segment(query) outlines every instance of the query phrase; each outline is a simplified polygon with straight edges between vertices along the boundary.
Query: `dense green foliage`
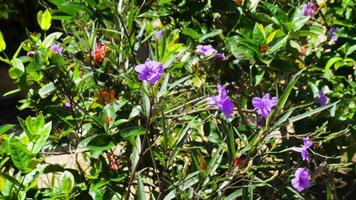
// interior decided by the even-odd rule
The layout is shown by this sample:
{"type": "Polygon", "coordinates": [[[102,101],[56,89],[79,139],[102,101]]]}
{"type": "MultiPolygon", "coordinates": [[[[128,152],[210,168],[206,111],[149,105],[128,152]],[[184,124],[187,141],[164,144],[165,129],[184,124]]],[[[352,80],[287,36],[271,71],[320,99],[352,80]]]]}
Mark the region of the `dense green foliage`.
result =
{"type": "MultiPolygon", "coordinates": [[[[20,101],[19,110],[31,110],[33,114],[25,119],[18,118],[19,127],[9,124],[0,126],[0,197],[6,199],[223,199],[350,199],[355,195],[356,111],[356,63],[354,59],[356,52],[356,3],[351,0],[318,0],[314,16],[305,16],[303,6],[306,2],[298,0],[269,1],[265,0],[167,0],[145,1],[103,0],[49,0],[41,3],[45,8],[38,13],[36,22],[43,32],[30,33],[14,55],[0,57],[1,61],[10,65],[9,75],[18,84],[18,89],[7,93],[26,92],[26,98],[20,101]],[[163,75],[153,84],[138,79],[137,65],[147,62],[147,57],[164,65],[163,75]],[[235,109],[229,119],[215,106],[208,103],[207,98],[217,95],[217,83],[223,84],[235,109]],[[269,93],[279,100],[266,117],[262,117],[252,100],[269,93]],[[308,169],[311,186],[299,192],[291,182],[298,167],[308,169]],[[76,168],[48,163],[48,156],[64,150],[64,154],[75,155],[76,168]],[[301,159],[301,155],[292,148],[302,146],[304,137],[314,142],[308,150],[310,162],[301,159]],[[195,49],[202,44],[211,46],[217,51],[205,57],[195,49]],[[320,104],[320,97],[325,94],[328,101],[320,104]],[[222,58],[217,58],[217,52],[224,54],[222,58]]],[[[0,52],[6,48],[6,38],[0,36],[0,52]]]]}

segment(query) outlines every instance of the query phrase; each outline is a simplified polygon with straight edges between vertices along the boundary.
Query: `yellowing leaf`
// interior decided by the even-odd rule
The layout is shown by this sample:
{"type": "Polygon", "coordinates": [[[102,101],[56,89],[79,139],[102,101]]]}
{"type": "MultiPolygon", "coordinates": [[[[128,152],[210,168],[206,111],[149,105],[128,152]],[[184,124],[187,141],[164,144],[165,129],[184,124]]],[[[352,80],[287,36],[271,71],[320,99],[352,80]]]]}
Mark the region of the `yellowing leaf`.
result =
{"type": "Polygon", "coordinates": [[[37,19],[38,23],[43,31],[47,31],[50,28],[51,24],[51,14],[47,8],[43,13],[43,11],[39,11],[37,14],[37,19]]]}
{"type": "Polygon", "coordinates": [[[6,48],[6,44],[4,40],[2,32],[0,30],[0,52],[4,51],[6,48]]]}
{"type": "Polygon", "coordinates": [[[269,34],[266,41],[268,45],[271,41],[273,41],[274,38],[277,32],[278,31],[273,31],[273,32],[269,34]]]}

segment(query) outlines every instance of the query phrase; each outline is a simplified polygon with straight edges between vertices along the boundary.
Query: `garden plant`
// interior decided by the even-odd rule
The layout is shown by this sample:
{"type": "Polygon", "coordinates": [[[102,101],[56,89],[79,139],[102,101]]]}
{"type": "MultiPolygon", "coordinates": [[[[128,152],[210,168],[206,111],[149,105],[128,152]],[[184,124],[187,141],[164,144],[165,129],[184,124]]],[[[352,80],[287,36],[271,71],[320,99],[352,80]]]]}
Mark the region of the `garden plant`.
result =
{"type": "Polygon", "coordinates": [[[219,199],[224,200],[243,199],[354,199],[356,192],[356,80],[356,2],[351,0],[124,0],[40,0],[41,9],[33,21],[40,31],[29,33],[12,56],[2,52],[7,48],[6,35],[0,33],[0,61],[10,66],[9,75],[18,87],[4,95],[11,95],[17,93],[25,94],[17,109],[31,113],[26,117],[18,117],[18,124],[0,124],[0,199],[136,199],[140,200],[151,199],[163,200],[180,199],[219,199]],[[74,166],[48,160],[59,155],[66,155],[75,162],[74,166]]]}

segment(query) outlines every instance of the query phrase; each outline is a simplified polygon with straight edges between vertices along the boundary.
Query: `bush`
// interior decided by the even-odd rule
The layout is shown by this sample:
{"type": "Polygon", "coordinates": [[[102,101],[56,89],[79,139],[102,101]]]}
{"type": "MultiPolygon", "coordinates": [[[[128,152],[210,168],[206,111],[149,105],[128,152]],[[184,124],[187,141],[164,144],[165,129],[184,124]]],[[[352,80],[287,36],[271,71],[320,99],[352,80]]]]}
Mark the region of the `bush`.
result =
{"type": "MultiPolygon", "coordinates": [[[[341,199],[351,199],[354,193],[355,164],[355,113],[356,109],[355,60],[355,3],[349,0],[308,2],[298,1],[230,1],[161,0],[155,1],[118,1],[106,0],[70,1],[50,0],[37,15],[37,22],[43,33],[31,33],[11,58],[5,56],[0,59],[11,66],[8,74],[18,83],[18,89],[7,93],[26,92],[26,98],[20,101],[19,110],[31,110],[33,114],[25,119],[18,118],[20,127],[8,124],[0,126],[1,149],[0,194],[5,199],[166,199],[341,199]],[[75,168],[48,162],[48,156],[59,153],[75,155],[75,168]],[[61,26],[53,26],[51,21],[61,21],[61,26]],[[49,180],[43,182],[43,176],[50,176],[49,180]]],[[[4,39],[0,36],[0,50],[7,48],[4,39]]]]}

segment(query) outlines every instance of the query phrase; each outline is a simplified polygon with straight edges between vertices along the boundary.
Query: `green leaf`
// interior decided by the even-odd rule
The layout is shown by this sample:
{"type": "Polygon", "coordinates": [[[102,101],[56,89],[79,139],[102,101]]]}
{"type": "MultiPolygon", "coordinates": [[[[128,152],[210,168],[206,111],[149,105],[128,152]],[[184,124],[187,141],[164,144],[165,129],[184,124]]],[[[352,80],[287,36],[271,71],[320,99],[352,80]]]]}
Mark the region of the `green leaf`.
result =
{"type": "Polygon", "coordinates": [[[18,141],[14,139],[11,139],[9,145],[9,150],[11,158],[15,166],[21,171],[26,173],[30,171],[31,169],[28,167],[30,162],[32,158],[32,155],[30,151],[22,144],[18,141]]]}
{"type": "Polygon", "coordinates": [[[284,92],[279,99],[277,105],[277,111],[278,111],[282,110],[284,106],[287,101],[290,94],[294,86],[298,80],[300,76],[304,70],[304,69],[293,75],[293,76],[289,82],[284,92]]]}
{"type": "Polygon", "coordinates": [[[0,30],[0,52],[4,51],[6,48],[6,44],[2,33],[0,30]]]}
{"type": "Polygon", "coordinates": [[[169,73],[166,74],[168,75],[166,75],[164,80],[162,84],[159,92],[157,98],[159,98],[165,94],[168,88],[169,76],[170,78],[169,73]]]}
{"type": "Polygon", "coordinates": [[[43,13],[43,11],[39,11],[37,14],[37,20],[39,25],[43,31],[47,31],[50,28],[51,24],[51,14],[47,8],[43,13]]]}
{"type": "Polygon", "coordinates": [[[38,91],[39,95],[41,98],[45,98],[50,95],[54,90],[55,92],[56,87],[54,86],[53,82],[51,82],[49,83],[44,86],[38,91]]]}
{"type": "Polygon", "coordinates": [[[218,35],[222,34],[222,30],[221,29],[218,29],[214,30],[206,34],[202,35],[199,39],[199,43],[201,43],[205,41],[206,39],[214,37],[218,35]]]}
{"type": "Polygon", "coordinates": [[[42,44],[44,45],[44,47],[48,48],[52,45],[54,41],[60,38],[63,33],[59,32],[56,32],[49,34],[44,40],[42,44]]]}
{"type": "Polygon", "coordinates": [[[41,134],[38,136],[33,144],[32,150],[33,151],[31,152],[36,154],[41,151],[46,142],[49,137],[52,127],[52,122],[50,122],[46,124],[39,130],[39,134],[41,134]]]}
{"type": "Polygon", "coordinates": [[[197,39],[201,37],[201,35],[193,29],[192,29],[188,27],[186,29],[185,27],[182,31],[182,34],[186,35],[194,39],[197,39]]]}
{"type": "Polygon", "coordinates": [[[143,86],[144,91],[142,93],[142,100],[143,106],[142,104],[143,111],[146,117],[149,118],[150,114],[151,114],[150,111],[151,105],[150,100],[148,94],[148,87],[146,83],[144,83],[143,86]]]}
{"type": "Polygon", "coordinates": [[[134,128],[129,128],[120,132],[121,137],[125,138],[123,139],[128,139],[130,137],[135,137],[141,135],[142,135],[146,132],[145,131],[143,128],[139,127],[132,127],[134,128]]]}
{"type": "Polygon", "coordinates": [[[100,113],[99,118],[100,122],[106,127],[107,127],[111,128],[115,121],[116,117],[116,112],[114,106],[111,104],[107,104],[104,108],[102,112],[100,113]]]}
{"type": "Polygon", "coordinates": [[[146,196],[143,183],[140,175],[138,175],[138,177],[137,192],[136,200],[146,200],[146,196]]]}
{"type": "Polygon", "coordinates": [[[334,106],[335,105],[340,102],[340,100],[333,103],[329,104],[328,104],[324,106],[317,108],[302,114],[289,118],[289,122],[292,123],[303,119],[311,116],[322,111],[334,106]]]}
{"type": "Polygon", "coordinates": [[[75,183],[74,177],[73,176],[70,172],[66,171],[61,175],[60,180],[60,186],[61,192],[63,192],[68,195],[71,193],[74,187],[75,183]]]}
{"type": "Polygon", "coordinates": [[[257,86],[263,79],[265,72],[265,70],[263,69],[259,71],[255,76],[255,84],[253,85],[257,86]]]}
{"type": "Polygon", "coordinates": [[[271,54],[275,53],[280,50],[284,48],[285,48],[286,44],[287,44],[288,36],[286,36],[284,37],[270,46],[269,51],[268,49],[267,54],[271,54]]]}
{"type": "Polygon", "coordinates": [[[11,63],[13,67],[22,73],[26,72],[25,71],[25,68],[21,60],[17,58],[16,58],[12,60],[11,63]]]}
{"type": "Polygon", "coordinates": [[[4,134],[5,133],[9,130],[13,128],[14,126],[15,128],[15,125],[9,124],[3,124],[5,125],[1,125],[0,128],[0,135],[4,134]]]}
{"type": "Polygon", "coordinates": [[[105,135],[101,134],[94,137],[89,141],[86,147],[86,148],[90,150],[91,152],[92,157],[97,158],[98,158],[100,154],[104,151],[108,150],[115,146],[115,144],[113,141],[112,137],[108,136],[110,135],[105,135]]]}
{"type": "Polygon", "coordinates": [[[340,57],[334,57],[330,59],[329,59],[326,65],[325,66],[324,70],[327,71],[329,71],[331,67],[332,66],[338,62],[342,61],[344,60],[340,57]]]}
{"type": "Polygon", "coordinates": [[[139,136],[137,136],[135,141],[133,145],[133,149],[131,155],[130,154],[131,166],[131,173],[133,173],[136,169],[136,167],[138,163],[141,151],[141,141],[139,136]]]}

